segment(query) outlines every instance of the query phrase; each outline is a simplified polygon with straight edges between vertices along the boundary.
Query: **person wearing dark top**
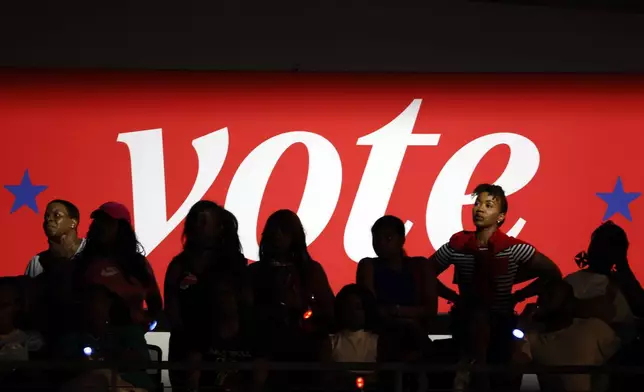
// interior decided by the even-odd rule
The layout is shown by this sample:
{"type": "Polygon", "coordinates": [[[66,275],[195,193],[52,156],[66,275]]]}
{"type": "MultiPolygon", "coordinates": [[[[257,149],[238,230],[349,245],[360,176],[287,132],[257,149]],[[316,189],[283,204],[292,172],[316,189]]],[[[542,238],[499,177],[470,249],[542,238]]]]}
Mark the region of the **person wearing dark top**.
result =
{"type": "MultiPolygon", "coordinates": [[[[498,364],[508,363],[511,353],[512,331],[516,324],[514,309],[516,304],[536,295],[544,284],[561,278],[561,273],[557,265],[526,242],[508,236],[499,230],[505,220],[508,209],[508,203],[503,189],[499,185],[481,184],[476,187],[473,194],[476,198],[472,211],[472,217],[476,230],[456,233],[447,244],[440,247],[430,258],[439,275],[451,265],[455,266],[455,281],[460,289],[458,294],[438,281],[439,295],[454,304],[451,313],[454,339],[461,349],[463,361],[490,362],[498,364]],[[513,285],[538,278],[524,288],[512,293],[513,285]]],[[[469,382],[469,375],[459,374],[456,381],[457,387],[469,382]]],[[[479,386],[484,389],[490,386],[488,380],[482,376],[479,386]]],[[[506,379],[492,379],[505,384],[506,379]]]]}
{"type": "Polygon", "coordinates": [[[392,216],[384,216],[376,221],[372,228],[373,246],[378,258],[366,258],[360,261],[356,275],[356,283],[370,290],[375,296],[383,319],[388,323],[412,322],[426,332],[430,320],[437,314],[437,307],[436,276],[432,265],[425,257],[408,257],[404,251],[405,235],[404,223],[399,218],[392,216]]]}
{"type": "MultiPolygon", "coordinates": [[[[188,344],[188,362],[198,365],[203,362],[246,362],[259,361],[266,356],[263,347],[263,340],[258,334],[260,326],[256,324],[241,298],[241,292],[234,282],[234,278],[226,275],[219,275],[206,278],[207,285],[204,291],[206,295],[206,306],[204,310],[208,316],[198,330],[194,331],[188,344]]],[[[187,385],[189,390],[199,389],[215,392],[259,392],[264,390],[267,373],[259,369],[252,371],[196,370],[189,372],[187,385]]]]}
{"type": "Polygon", "coordinates": [[[328,332],[333,316],[333,304],[334,296],[323,267],[311,257],[308,251],[303,226],[298,216],[291,210],[279,210],[268,218],[261,236],[259,261],[250,266],[254,302],[268,318],[267,322],[273,327],[281,326],[298,329],[303,326],[303,320],[315,330],[328,332]],[[310,310],[309,317],[302,317],[310,310]]]}
{"type": "MultiPolygon", "coordinates": [[[[250,269],[254,301],[262,325],[270,339],[268,350],[271,361],[317,361],[321,346],[327,339],[332,325],[334,296],[323,267],[310,256],[307,247],[304,229],[298,216],[291,210],[279,210],[268,218],[261,236],[258,262],[251,264],[250,269]]],[[[297,372],[277,372],[271,375],[270,384],[275,390],[286,391],[314,383],[319,373],[297,372]]]]}
{"type": "MultiPolygon", "coordinates": [[[[183,233],[183,251],[171,261],[166,272],[164,289],[165,309],[166,316],[170,324],[171,332],[169,347],[169,361],[183,361],[187,354],[185,342],[200,328],[207,314],[204,312],[208,287],[203,283],[212,275],[224,274],[234,280],[235,284],[244,294],[245,301],[249,302],[245,280],[247,261],[243,255],[239,238],[237,221],[233,214],[211,201],[201,200],[193,206],[186,217],[183,233]]],[[[170,371],[171,383],[176,387],[186,384],[186,374],[182,371],[170,371]]]]}
{"type": "Polygon", "coordinates": [[[29,284],[29,298],[33,300],[27,322],[40,330],[50,339],[66,329],[73,318],[74,310],[70,305],[73,299],[72,284],[78,253],[83,249],[85,241],[79,238],[77,233],[80,220],[80,214],[78,208],[70,202],[65,200],[53,200],[48,203],[45,213],[42,227],[48,241],[48,249],[34,256],[28,264],[25,275],[35,279],[29,284]]]}

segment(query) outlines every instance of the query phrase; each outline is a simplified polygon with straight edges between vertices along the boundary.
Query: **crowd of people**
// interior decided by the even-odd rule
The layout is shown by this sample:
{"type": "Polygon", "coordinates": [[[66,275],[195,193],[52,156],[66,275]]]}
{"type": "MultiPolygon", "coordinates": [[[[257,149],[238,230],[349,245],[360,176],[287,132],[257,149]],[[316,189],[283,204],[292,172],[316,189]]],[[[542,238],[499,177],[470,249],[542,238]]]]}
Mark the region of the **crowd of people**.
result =
{"type": "MultiPolygon", "coordinates": [[[[459,232],[429,257],[407,255],[405,248],[405,226],[400,218],[385,215],[371,227],[376,258],[365,258],[358,264],[356,279],[334,295],[323,266],[308,253],[304,229],[296,213],[282,209],[270,215],[260,236],[259,261],[249,264],[243,254],[235,216],[214,201],[202,200],[193,205],[184,222],[182,251],[169,262],[162,293],[135,234],[129,210],[117,202],[107,202],[91,213],[91,223],[84,239],[77,235],[81,212],[70,201],[54,200],[47,205],[43,225],[49,248],[32,257],[24,276],[0,278],[0,361],[51,360],[101,360],[126,363],[149,361],[145,335],[159,320],[165,320],[170,330],[169,361],[189,364],[190,370],[170,371],[173,391],[258,392],[262,391],[337,390],[375,389],[392,392],[395,378],[386,372],[323,372],[267,371],[264,362],[374,362],[571,365],[642,364],[636,318],[644,313],[644,292],[627,262],[628,240],[624,230],[608,220],[593,232],[587,250],[575,258],[581,270],[564,278],[556,264],[529,244],[501,232],[509,204],[501,187],[484,183],[475,188],[472,217],[476,230],[459,232]],[[429,336],[435,323],[439,296],[451,302],[451,339],[431,341],[429,336]],[[256,362],[252,371],[200,370],[199,364],[211,362],[256,362]],[[439,275],[452,265],[458,293],[441,282],[439,275]],[[518,315],[514,306],[534,296],[538,300],[518,315]],[[528,282],[520,291],[513,286],[528,282]]],[[[88,388],[106,388],[113,381],[105,370],[67,372],[29,371],[19,369],[0,373],[0,388],[78,391],[88,388]]],[[[522,376],[514,372],[487,374],[463,372],[451,374],[404,375],[403,386],[409,392],[434,390],[519,391],[522,376]]],[[[541,374],[539,380],[542,390],[571,392],[616,390],[633,380],[595,375],[541,374]]],[[[117,379],[120,390],[154,392],[157,387],[146,371],[128,366],[119,371],[117,379]]]]}

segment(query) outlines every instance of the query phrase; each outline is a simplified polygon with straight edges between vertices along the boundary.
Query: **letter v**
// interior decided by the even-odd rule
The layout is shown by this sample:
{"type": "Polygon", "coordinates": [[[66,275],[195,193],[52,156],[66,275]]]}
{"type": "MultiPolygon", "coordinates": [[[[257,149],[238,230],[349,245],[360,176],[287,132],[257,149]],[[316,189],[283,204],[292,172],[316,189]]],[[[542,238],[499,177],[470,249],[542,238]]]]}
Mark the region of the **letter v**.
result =
{"type": "Polygon", "coordinates": [[[185,217],[192,206],[203,197],[217,177],[225,161],[228,149],[229,141],[228,128],[224,128],[193,140],[192,144],[197,154],[198,162],[197,178],[188,196],[169,220],[167,219],[166,194],[162,129],[155,129],[118,134],[117,141],[126,144],[130,150],[133,199],[133,212],[137,235],[147,254],[151,253],[177,226],[185,217]]]}

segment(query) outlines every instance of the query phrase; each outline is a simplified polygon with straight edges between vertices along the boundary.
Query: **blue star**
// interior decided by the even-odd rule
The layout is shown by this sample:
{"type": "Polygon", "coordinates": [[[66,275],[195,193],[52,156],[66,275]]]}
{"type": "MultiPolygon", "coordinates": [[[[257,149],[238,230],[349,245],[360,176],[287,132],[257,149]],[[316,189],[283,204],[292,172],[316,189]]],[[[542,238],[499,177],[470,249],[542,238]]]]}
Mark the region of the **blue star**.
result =
{"type": "Polygon", "coordinates": [[[632,221],[632,219],[629,208],[629,204],[640,196],[641,192],[624,192],[623,183],[622,185],[621,177],[618,177],[617,182],[612,193],[597,193],[595,194],[608,204],[603,220],[605,221],[617,213],[621,214],[630,221],[632,221]]]}
{"type": "Polygon", "coordinates": [[[25,205],[38,214],[38,208],[36,200],[36,196],[45,190],[48,186],[40,185],[33,185],[29,176],[28,170],[26,170],[23,176],[21,183],[18,185],[5,185],[4,187],[15,196],[15,199],[10,212],[13,213],[25,205]]]}

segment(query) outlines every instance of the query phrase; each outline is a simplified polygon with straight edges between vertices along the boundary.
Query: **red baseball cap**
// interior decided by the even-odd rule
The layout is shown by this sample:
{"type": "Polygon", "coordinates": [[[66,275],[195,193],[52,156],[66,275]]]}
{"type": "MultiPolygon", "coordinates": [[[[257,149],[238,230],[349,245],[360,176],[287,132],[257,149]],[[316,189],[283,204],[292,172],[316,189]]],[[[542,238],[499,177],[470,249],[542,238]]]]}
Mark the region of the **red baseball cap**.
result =
{"type": "Polygon", "coordinates": [[[90,218],[95,219],[97,213],[104,213],[114,219],[119,220],[124,220],[131,225],[132,223],[131,215],[127,207],[120,203],[111,201],[103,204],[96,210],[91,214],[90,218]]]}

